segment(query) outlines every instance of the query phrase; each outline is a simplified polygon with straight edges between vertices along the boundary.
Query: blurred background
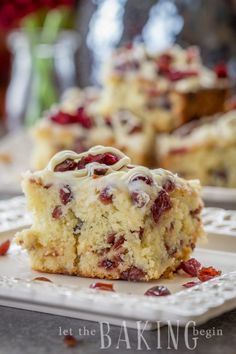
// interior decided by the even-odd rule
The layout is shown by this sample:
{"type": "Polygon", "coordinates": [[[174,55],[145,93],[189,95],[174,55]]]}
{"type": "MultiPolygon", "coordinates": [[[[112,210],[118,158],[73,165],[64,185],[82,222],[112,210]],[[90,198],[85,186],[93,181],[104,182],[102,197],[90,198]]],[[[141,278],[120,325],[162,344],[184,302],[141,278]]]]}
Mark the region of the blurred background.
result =
{"type": "Polygon", "coordinates": [[[46,0],[37,1],[23,0],[17,0],[7,1],[1,0],[0,7],[0,119],[1,133],[29,124],[28,117],[32,120],[37,120],[41,113],[57,101],[62,94],[68,87],[76,85],[84,87],[90,84],[100,84],[100,69],[104,61],[111,52],[112,48],[131,41],[143,41],[150,51],[162,50],[176,42],[185,47],[192,44],[200,47],[204,63],[211,67],[222,61],[226,63],[231,77],[236,80],[236,0],[99,0],[66,0],[62,1],[46,0]]]}

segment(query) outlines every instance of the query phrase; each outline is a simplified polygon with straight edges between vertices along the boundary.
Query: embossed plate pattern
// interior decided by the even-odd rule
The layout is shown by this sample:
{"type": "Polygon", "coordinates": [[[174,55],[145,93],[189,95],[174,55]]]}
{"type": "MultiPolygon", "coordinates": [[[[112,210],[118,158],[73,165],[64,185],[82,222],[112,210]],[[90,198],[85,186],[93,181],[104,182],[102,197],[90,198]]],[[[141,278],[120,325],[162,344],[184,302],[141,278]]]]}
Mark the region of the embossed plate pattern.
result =
{"type": "MultiPolygon", "coordinates": [[[[231,309],[236,307],[236,253],[232,252],[232,248],[227,250],[224,233],[230,237],[235,242],[235,228],[236,212],[212,208],[204,209],[204,222],[208,231],[213,233],[209,240],[208,248],[198,248],[194,251],[194,255],[203,265],[208,266],[212,265],[222,270],[223,275],[212,280],[192,288],[183,290],[182,284],[192,279],[182,275],[178,275],[171,279],[148,283],[131,283],[123,281],[114,281],[115,293],[89,289],[89,285],[95,281],[91,279],[51,274],[43,275],[50,279],[52,283],[35,281],[34,278],[42,275],[30,269],[29,260],[26,252],[21,250],[17,245],[12,245],[8,255],[0,258],[0,304],[10,306],[92,320],[106,320],[114,324],[119,324],[122,320],[126,320],[129,327],[136,327],[136,320],[149,321],[148,329],[153,328],[154,321],[160,321],[164,324],[169,321],[176,325],[177,319],[182,326],[189,321],[200,323],[231,309]],[[144,292],[156,284],[166,285],[170,290],[172,295],[167,297],[155,298],[143,296],[144,292]],[[219,249],[214,248],[215,241],[214,237],[218,237],[219,249]]],[[[0,201],[0,240],[9,237],[13,237],[15,230],[31,223],[30,219],[25,212],[24,198],[20,197],[7,201],[0,201]]]]}

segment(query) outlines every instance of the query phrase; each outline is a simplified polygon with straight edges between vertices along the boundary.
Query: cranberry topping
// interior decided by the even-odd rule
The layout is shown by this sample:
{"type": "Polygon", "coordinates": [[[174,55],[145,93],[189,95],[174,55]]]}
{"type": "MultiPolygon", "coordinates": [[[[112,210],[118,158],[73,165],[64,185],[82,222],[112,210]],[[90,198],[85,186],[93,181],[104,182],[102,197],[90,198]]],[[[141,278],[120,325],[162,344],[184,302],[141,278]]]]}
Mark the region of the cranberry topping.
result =
{"type": "Polygon", "coordinates": [[[99,200],[104,204],[111,204],[113,200],[113,196],[112,191],[110,187],[106,187],[100,192],[99,196],[99,200]]]}
{"type": "Polygon", "coordinates": [[[164,183],[165,184],[161,187],[168,193],[172,192],[175,188],[176,186],[174,182],[169,179],[164,183]]]}
{"type": "Polygon", "coordinates": [[[150,199],[149,195],[145,192],[141,191],[135,191],[131,193],[131,198],[133,203],[137,208],[141,208],[147,205],[150,200],[150,199]]]}
{"type": "Polygon", "coordinates": [[[79,124],[86,129],[90,129],[93,125],[92,119],[90,118],[86,112],[84,107],[79,107],[76,113],[72,114],[65,112],[59,111],[54,115],[50,117],[51,120],[56,123],[62,125],[73,124],[77,123],[79,124]]]}
{"type": "Polygon", "coordinates": [[[134,176],[130,181],[131,182],[139,181],[143,181],[144,183],[148,185],[152,185],[153,183],[152,177],[151,179],[149,176],[139,175],[138,176],[134,176]]]}
{"type": "Polygon", "coordinates": [[[52,217],[55,219],[59,219],[63,214],[62,209],[60,205],[57,205],[54,209],[52,213],[52,217]]]}
{"type": "Polygon", "coordinates": [[[66,160],[56,166],[54,169],[55,172],[62,172],[74,170],[77,168],[77,164],[74,160],[70,159],[66,159],[66,160]]]}
{"type": "Polygon", "coordinates": [[[7,252],[9,250],[10,244],[10,240],[8,240],[0,244],[0,256],[4,256],[7,252]]]}
{"type": "Polygon", "coordinates": [[[221,275],[221,271],[216,270],[215,268],[210,266],[211,267],[202,267],[199,271],[197,275],[198,279],[203,282],[207,281],[211,279],[220,275],[221,275]]]}
{"type": "Polygon", "coordinates": [[[45,277],[37,277],[32,280],[34,281],[39,281],[52,282],[51,280],[45,277]]]}
{"type": "Polygon", "coordinates": [[[113,291],[114,293],[114,289],[113,284],[105,283],[98,282],[96,283],[92,283],[89,287],[93,289],[96,289],[108,291],[113,291]]]}
{"type": "Polygon", "coordinates": [[[59,192],[60,196],[61,203],[64,205],[68,204],[73,198],[73,195],[71,190],[69,186],[70,185],[65,185],[64,187],[63,185],[63,189],[62,187],[59,192]]]}
{"type": "Polygon", "coordinates": [[[76,115],[73,115],[65,112],[59,111],[54,115],[49,118],[54,122],[61,125],[64,125],[76,123],[76,115]]]}
{"type": "Polygon", "coordinates": [[[84,222],[83,221],[79,219],[79,220],[76,225],[73,229],[73,234],[75,235],[79,234],[82,228],[84,222]]]}
{"type": "Polygon", "coordinates": [[[78,167],[77,167],[79,170],[85,168],[86,165],[90,163],[95,162],[102,164],[109,165],[107,166],[113,165],[117,162],[119,161],[119,157],[116,155],[112,153],[103,153],[105,154],[91,155],[91,154],[84,157],[78,162],[78,167]]]}
{"type": "Polygon", "coordinates": [[[145,272],[141,269],[134,266],[131,266],[130,268],[120,274],[120,278],[123,280],[134,281],[140,281],[145,279],[145,272]]]}
{"type": "Polygon", "coordinates": [[[119,160],[118,156],[115,155],[111,153],[107,153],[103,154],[103,155],[101,159],[101,163],[103,163],[110,166],[110,165],[114,165],[119,160]]]}
{"type": "Polygon", "coordinates": [[[228,78],[228,72],[227,67],[224,63],[220,63],[216,65],[214,69],[215,72],[218,78],[228,78]]]}
{"type": "Polygon", "coordinates": [[[76,118],[76,122],[78,123],[86,129],[91,129],[93,125],[93,122],[91,118],[86,112],[85,107],[79,107],[77,113],[76,118]]]}
{"type": "Polygon", "coordinates": [[[163,286],[155,286],[151,288],[146,291],[144,295],[149,296],[166,296],[171,294],[167,287],[163,286]]]}
{"type": "Polygon", "coordinates": [[[185,272],[193,277],[197,276],[199,271],[201,267],[201,263],[196,260],[195,258],[192,258],[187,261],[183,261],[180,266],[180,269],[184,270],[185,272]]]}
{"type": "Polygon", "coordinates": [[[197,281],[191,281],[183,284],[182,285],[183,287],[190,288],[199,284],[201,283],[197,281]]]}
{"type": "Polygon", "coordinates": [[[158,223],[159,220],[162,215],[162,214],[171,209],[172,205],[169,195],[167,194],[165,190],[161,190],[158,194],[157,198],[155,199],[154,203],[151,208],[152,215],[155,223],[158,223]]]}
{"type": "Polygon", "coordinates": [[[78,344],[78,340],[72,335],[68,335],[70,334],[66,335],[65,335],[63,340],[65,345],[68,347],[72,348],[77,346],[78,344]]]}

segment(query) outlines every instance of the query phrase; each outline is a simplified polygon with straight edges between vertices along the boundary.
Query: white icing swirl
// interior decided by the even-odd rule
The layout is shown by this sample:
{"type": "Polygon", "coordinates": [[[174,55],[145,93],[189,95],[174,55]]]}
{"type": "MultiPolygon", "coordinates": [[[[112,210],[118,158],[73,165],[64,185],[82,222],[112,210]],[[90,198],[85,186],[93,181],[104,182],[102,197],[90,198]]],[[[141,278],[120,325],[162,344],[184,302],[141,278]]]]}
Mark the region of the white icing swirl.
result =
{"type": "Polygon", "coordinates": [[[119,150],[115,148],[111,147],[98,146],[94,146],[86,152],[78,154],[72,151],[66,150],[68,151],[62,151],[56,154],[49,162],[45,170],[52,171],[55,173],[65,173],[70,174],[76,177],[83,177],[91,173],[93,169],[98,167],[98,163],[94,162],[88,163],[84,168],[79,170],[63,171],[64,172],[55,171],[55,168],[66,160],[72,160],[78,162],[84,157],[90,155],[95,156],[100,154],[104,154],[108,153],[113,154],[119,158],[117,162],[112,165],[99,164],[101,168],[104,167],[108,169],[108,171],[117,171],[127,166],[130,162],[130,158],[128,157],[119,150]]]}

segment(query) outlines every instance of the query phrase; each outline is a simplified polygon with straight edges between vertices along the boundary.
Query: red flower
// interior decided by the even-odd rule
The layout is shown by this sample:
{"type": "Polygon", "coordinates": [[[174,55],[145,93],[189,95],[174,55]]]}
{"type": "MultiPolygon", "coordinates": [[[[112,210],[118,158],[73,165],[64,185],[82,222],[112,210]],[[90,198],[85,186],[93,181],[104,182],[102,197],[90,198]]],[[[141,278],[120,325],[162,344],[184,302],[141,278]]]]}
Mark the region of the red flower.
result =
{"type": "Polygon", "coordinates": [[[8,30],[17,27],[22,19],[27,16],[33,13],[36,13],[41,10],[47,10],[62,6],[71,7],[75,5],[75,0],[34,0],[13,0],[10,2],[6,0],[1,0],[0,5],[0,28],[8,30]]]}

